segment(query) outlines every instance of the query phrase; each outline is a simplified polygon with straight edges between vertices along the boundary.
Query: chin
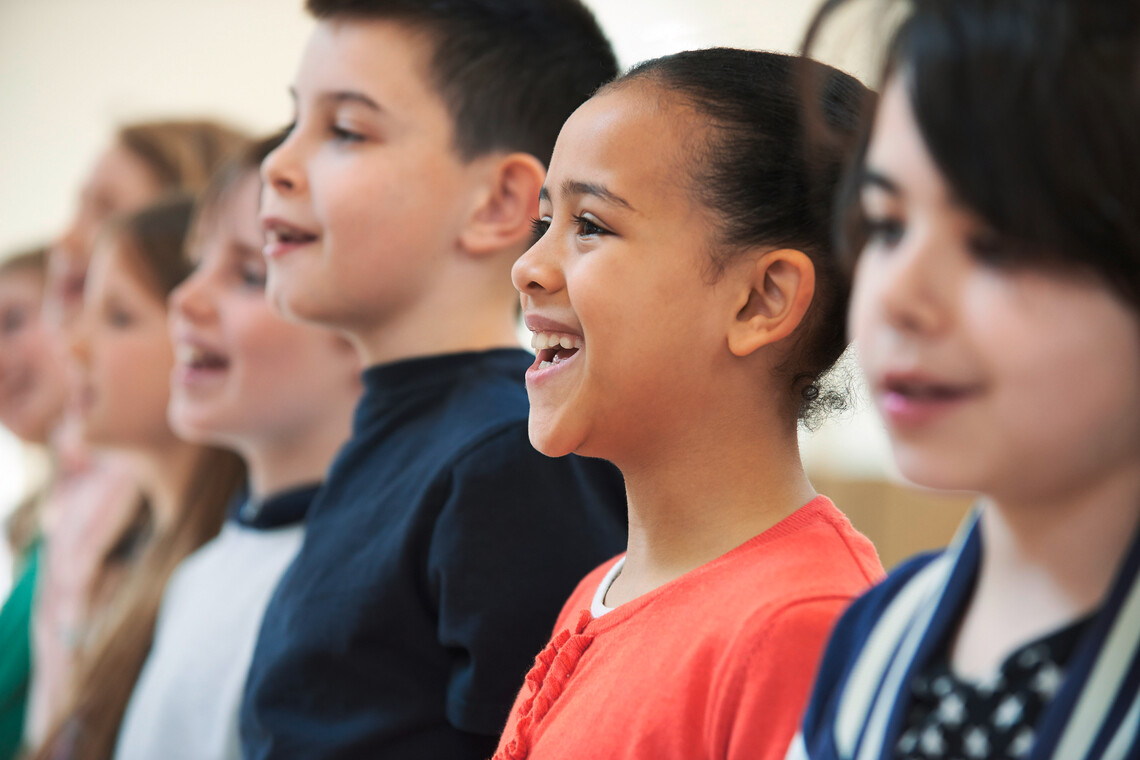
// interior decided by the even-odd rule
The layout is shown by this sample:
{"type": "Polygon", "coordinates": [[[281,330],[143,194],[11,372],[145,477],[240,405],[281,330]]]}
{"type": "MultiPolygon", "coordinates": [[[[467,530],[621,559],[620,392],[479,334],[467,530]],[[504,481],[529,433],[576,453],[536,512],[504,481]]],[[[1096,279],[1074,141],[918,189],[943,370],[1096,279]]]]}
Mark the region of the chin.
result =
{"type": "Polygon", "coordinates": [[[213,437],[211,428],[200,421],[195,421],[192,415],[180,413],[171,413],[168,417],[168,423],[175,436],[184,441],[197,444],[213,444],[213,437]]]}
{"type": "Polygon", "coordinates": [[[532,417],[529,421],[528,426],[529,440],[536,450],[549,457],[561,457],[573,453],[576,447],[571,444],[565,435],[559,435],[557,430],[538,422],[532,417]]]}
{"type": "Polygon", "coordinates": [[[952,458],[935,457],[896,450],[894,454],[895,461],[901,475],[913,485],[923,488],[941,491],[978,491],[969,484],[973,480],[958,470],[952,458]]]}

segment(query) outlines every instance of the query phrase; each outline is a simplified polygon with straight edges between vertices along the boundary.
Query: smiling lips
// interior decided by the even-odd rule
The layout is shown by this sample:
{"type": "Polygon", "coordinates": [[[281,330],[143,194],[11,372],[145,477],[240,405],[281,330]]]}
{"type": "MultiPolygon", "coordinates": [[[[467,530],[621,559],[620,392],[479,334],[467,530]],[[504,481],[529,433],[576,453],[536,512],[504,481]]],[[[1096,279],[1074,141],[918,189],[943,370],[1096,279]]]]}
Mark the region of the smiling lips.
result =
{"type": "Polygon", "coordinates": [[[263,255],[267,258],[277,258],[297,248],[310,244],[318,239],[317,234],[308,231],[277,218],[263,218],[262,225],[265,236],[265,244],[263,248],[263,255]]]}
{"type": "Polygon", "coordinates": [[[978,385],[955,385],[928,379],[909,376],[887,376],[880,385],[880,404],[883,414],[895,426],[912,426],[928,422],[977,395],[980,389],[978,385]]]}
{"type": "Polygon", "coordinates": [[[583,347],[583,341],[581,337],[573,335],[543,332],[533,332],[531,342],[532,348],[536,351],[537,369],[541,370],[554,366],[571,358],[583,347]]]}
{"type": "Polygon", "coordinates": [[[186,386],[192,386],[209,379],[217,377],[228,369],[229,363],[228,358],[222,354],[195,343],[181,341],[175,345],[175,368],[173,377],[176,383],[186,386]]]}

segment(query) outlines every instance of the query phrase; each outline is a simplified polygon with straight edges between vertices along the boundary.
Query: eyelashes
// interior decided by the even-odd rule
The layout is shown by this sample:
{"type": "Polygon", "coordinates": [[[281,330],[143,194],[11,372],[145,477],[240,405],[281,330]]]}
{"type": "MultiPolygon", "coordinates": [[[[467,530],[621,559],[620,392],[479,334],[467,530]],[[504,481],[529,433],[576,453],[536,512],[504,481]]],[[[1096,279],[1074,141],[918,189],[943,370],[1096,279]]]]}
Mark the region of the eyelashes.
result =
{"type": "MultiPolygon", "coordinates": [[[[576,234],[580,237],[589,237],[612,234],[611,232],[586,216],[578,215],[572,215],[572,220],[576,229],[576,234]]],[[[531,219],[532,245],[542,238],[550,228],[551,222],[548,217],[531,219]]]]}
{"type": "Polygon", "coordinates": [[[550,220],[543,218],[531,218],[531,226],[532,238],[531,243],[532,245],[538,242],[544,235],[550,226],[550,220]]]}

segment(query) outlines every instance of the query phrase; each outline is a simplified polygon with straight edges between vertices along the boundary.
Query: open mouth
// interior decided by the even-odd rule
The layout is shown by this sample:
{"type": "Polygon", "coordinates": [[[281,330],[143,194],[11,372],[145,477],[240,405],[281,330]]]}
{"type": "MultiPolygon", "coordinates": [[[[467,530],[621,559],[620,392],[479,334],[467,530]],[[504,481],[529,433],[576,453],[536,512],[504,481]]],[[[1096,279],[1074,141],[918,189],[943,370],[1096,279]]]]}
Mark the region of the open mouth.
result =
{"type": "Polygon", "coordinates": [[[263,254],[267,257],[272,259],[291,251],[308,245],[318,240],[319,236],[317,234],[293,225],[280,219],[270,217],[262,220],[262,225],[265,236],[263,254]]]}
{"type": "Polygon", "coordinates": [[[884,385],[884,389],[889,394],[893,394],[912,402],[930,402],[953,401],[964,397],[973,393],[975,389],[971,387],[932,383],[897,380],[888,380],[884,385]]]}
{"type": "Polygon", "coordinates": [[[539,369],[545,369],[561,363],[573,357],[583,346],[583,339],[579,336],[564,334],[540,332],[534,332],[532,336],[531,344],[536,353],[539,369]]]}
{"type": "Polygon", "coordinates": [[[187,344],[179,344],[176,357],[179,364],[189,369],[199,371],[219,371],[228,368],[228,359],[222,355],[198,346],[187,344]]]}
{"type": "Polygon", "coordinates": [[[266,240],[267,244],[272,245],[282,244],[289,245],[297,245],[310,243],[317,239],[316,235],[299,229],[280,225],[275,225],[266,231],[266,240]]]}

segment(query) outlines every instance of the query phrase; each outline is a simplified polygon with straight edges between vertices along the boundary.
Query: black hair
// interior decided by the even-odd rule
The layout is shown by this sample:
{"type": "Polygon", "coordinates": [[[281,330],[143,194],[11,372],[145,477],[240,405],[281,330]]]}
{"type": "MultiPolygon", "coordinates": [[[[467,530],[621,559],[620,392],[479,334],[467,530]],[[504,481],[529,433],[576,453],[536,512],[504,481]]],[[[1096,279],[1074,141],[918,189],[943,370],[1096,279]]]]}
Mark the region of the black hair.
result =
{"type": "Polygon", "coordinates": [[[319,20],[347,18],[392,20],[426,32],[433,48],[429,76],[452,116],[457,152],[467,160],[499,150],[527,152],[548,165],[560,127],[573,111],[617,73],[617,63],[609,43],[589,10],[578,0],[307,0],[307,10],[319,20]]]}
{"type": "Polygon", "coordinates": [[[797,331],[796,343],[783,367],[799,406],[799,419],[811,427],[828,411],[845,406],[845,394],[836,388],[824,391],[819,380],[845,350],[849,277],[834,253],[830,231],[836,184],[856,144],[863,116],[873,103],[873,94],[854,78],[822,63],[777,53],[718,48],[679,53],[641,63],[611,85],[616,88],[644,80],[660,86],[668,98],[677,98],[701,117],[703,134],[689,164],[690,193],[720,220],[709,260],[715,277],[734,258],[756,248],[795,248],[809,255],[815,269],[815,292],[808,317],[797,331]],[[803,79],[816,81],[817,101],[810,106],[826,120],[830,141],[807,139],[803,79]]]}
{"type": "MultiPolygon", "coordinates": [[[[1100,278],[1136,310],[1140,308],[1140,3],[1114,0],[909,0],[909,14],[898,28],[887,52],[883,79],[898,76],[906,89],[918,128],[933,160],[957,199],[978,214],[998,237],[991,254],[995,264],[1089,272],[1100,278]]],[[[857,254],[860,238],[856,182],[847,183],[842,237],[857,254]]],[[[824,20],[848,0],[832,0],[822,8],[804,45],[809,46],[824,20]]]]}

